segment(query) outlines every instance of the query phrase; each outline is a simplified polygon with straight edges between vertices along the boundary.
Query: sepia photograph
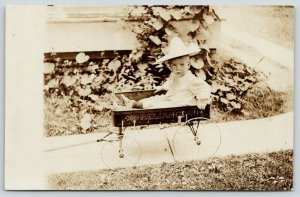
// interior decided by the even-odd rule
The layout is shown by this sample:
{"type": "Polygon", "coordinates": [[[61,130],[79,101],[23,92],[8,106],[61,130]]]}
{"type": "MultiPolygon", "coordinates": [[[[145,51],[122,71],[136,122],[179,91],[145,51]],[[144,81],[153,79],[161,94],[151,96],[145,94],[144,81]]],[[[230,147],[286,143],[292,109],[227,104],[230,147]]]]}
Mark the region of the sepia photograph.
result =
{"type": "Polygon", "coordinates": [[[137,5],[101,6],[50,5],[46,6],[11,6],[6,8],[6,55],[8,59],[6,77],[5,182],[5,190],[95,190],[240,191],[293,191],[294,91],[294,68],[295,10],[293,6],[257,5],[238,6],[216,5],[137,5]],[[26,53],[26,48],[17,50],[19,42],[26,39],[25,35],[29,35],[34,42],[37,53],[26,56],[37,61],[22,60],[31,65],[26,71],[26,78],[18,78],[15,72],[25,74],[17,61],[13,61],[16,50],[26,53]],[[20,126],[31,114],[38,124],[20,128],[16,125],[18,105],[13,102],[18,99],[24,101],[27,110],[35,110],[23,117],[20,126]],[[17,174],[25,171],[33,177],[36,170],[35,183],[23,185],[17,174]],[[33,18],[31,26],[37,33],[26,32],[19,38],[17,28],[33,18]],[[14,90],[14,83],[26,85],[31,77],[39,77],[34,82],[35,86],[14,90]],[[15,138],[36,150],[35,154],[14,144],[15,138]],[[36,96],[23,98],[19,95],[33,87],[36,96]],[[26,128],[34,128],[34,135],[26,135],[26,128]],[[20,12],[27,16],[20,20],[20,12]],[[19,161],[26,161],[21,168],[19,161]]]}

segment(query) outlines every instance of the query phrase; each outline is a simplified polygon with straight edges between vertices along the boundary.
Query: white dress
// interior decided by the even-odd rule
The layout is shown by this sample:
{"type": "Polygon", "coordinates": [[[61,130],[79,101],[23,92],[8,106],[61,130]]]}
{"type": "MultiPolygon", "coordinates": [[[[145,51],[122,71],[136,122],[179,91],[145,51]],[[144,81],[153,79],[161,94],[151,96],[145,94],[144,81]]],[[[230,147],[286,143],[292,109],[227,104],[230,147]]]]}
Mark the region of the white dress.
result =
{"type": "Polygon", "coordinates": [[[202,100],[209,104],[210,100],[210,86],[203,80],[197,77],[190,72],[192,71],[187,71],[187,73],[182,77],[178,79],[174,79],[171,74],[170,78],[163,84],[163,88],[168,92],[164,95],[159,95],[147,98],[140,100],[143,104],[143,108],[160,108],[175,107],[186,106],[197,105],[198,100],[202,100]]]}

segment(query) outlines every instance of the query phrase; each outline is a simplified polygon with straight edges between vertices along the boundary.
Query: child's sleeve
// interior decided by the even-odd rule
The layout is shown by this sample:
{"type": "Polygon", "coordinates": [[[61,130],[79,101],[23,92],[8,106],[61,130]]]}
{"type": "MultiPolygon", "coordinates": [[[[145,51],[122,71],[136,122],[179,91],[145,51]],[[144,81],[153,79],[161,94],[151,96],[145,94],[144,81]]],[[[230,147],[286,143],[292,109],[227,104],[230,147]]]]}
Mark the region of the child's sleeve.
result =
{"type": "Polygon", "coordinates": [[[165,90],[169,90],[170,84],[170,78],[168,78],[164,83],[162,86],[163,89],[165,90]]]}
{"type": "Polygon", "coordinates": [[[203,80],[199,78],[196,77],[191,80],[189,85],[190,91],[191,91],[194,96],[195,94],[196,100],[201,100],[209,102],[210,100],[211,94],[211,90],[210,85],[209,85],[203,80]]]}

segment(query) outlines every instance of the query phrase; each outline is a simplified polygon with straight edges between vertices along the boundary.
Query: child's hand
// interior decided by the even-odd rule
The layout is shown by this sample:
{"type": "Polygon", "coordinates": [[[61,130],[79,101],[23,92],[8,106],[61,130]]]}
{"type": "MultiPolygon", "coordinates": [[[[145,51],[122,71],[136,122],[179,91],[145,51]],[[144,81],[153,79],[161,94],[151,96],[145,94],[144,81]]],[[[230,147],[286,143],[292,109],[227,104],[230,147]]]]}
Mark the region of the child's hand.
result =
{"type": "Polygon", "coordinates": [[[207,104],[205,103],[198,103],[197,107],[202,110],[205,109],[205,108],[207,104]]]}
{"type": "Polygon", "coordinates": [[[161,86],[156,86],[154,93],[157,93],[164,90],[165,89],[161,86]]]}
{"type": "Polygon", "coordinates": [[[208,104],[208,100],[206,99],[202,99],[198,100],[198,102],[197,107],[202,110],[205,109],[206,105],[208,104]]]}

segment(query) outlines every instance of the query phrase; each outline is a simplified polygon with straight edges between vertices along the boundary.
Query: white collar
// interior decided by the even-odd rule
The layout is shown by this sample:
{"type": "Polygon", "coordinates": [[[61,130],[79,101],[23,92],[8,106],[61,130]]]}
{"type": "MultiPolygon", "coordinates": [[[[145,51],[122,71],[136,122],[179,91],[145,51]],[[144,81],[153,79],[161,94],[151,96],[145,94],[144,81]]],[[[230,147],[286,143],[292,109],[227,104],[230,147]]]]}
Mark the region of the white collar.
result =
{"type": "MultiPolygon", "coordinates": [[[[189,78],[192,74],[190,70],[189,70],[185,73],[186,74],[179,79],[181,80],[187,78],[189,78]]],[[[174,79],[173,74],[171,74],[170,78],[173,82],[174,79]]]]}

